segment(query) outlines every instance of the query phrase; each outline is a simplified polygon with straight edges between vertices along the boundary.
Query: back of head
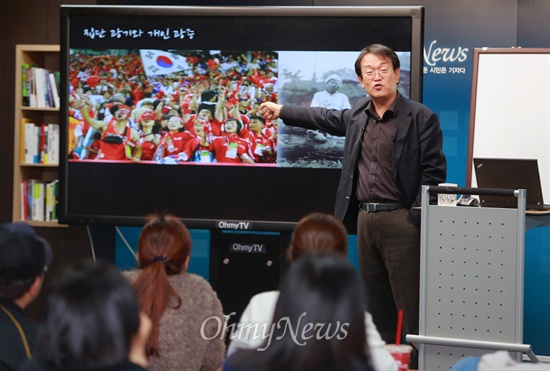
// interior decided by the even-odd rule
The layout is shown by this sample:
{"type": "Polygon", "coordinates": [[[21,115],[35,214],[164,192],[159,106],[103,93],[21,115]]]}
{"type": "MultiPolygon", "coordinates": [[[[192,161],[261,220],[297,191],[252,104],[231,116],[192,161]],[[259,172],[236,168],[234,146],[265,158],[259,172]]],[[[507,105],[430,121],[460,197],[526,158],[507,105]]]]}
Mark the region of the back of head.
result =
{"type": "Polygon", "coordinates": [[[8,223],[0,225],[0,297],[12,300],[20,298],[30,287],[37,277],[42,275],[52,260],[52,251],[48,242],[44,239],[38,236],[33,228],[25,223],[8,223]]]}
{"type": "Polygon", "coordinates": [[[290,262],[308,253],[315,252],[332,251],[346,256],[348,247],[348,236],[346,228],[341,221],[332,215],[328,214],[315,212],[305,216],[296,224],[290,245],[287,251],[287,257],[290,262]]]}
{"type": "Polygon", "coordinates": [[[178,293],[170,284],[167,276],[183,273],[191,251],[191,237],[189,231],[180,219],[170,214],[151,216],[141,231],[138,242],[138,259],[142,272],[134,283],[140,305],[143,311],[152,319],[152,330],[147,345],[147,354],[158,356],[158,346],[160,319],[169,302],[170,297],[175,297],[178,308],[181,303],[181,299],[178,293]]]}
{"type": "Polygon", "coordinates": [[[141,268],[145,269],[150,266],[164,270],[169,274],[177,274],[181,272],[184,266],[185,261],[189,257],[191,250],[191,239],[190,234],[187,228],[180,219],[172,215],[167,214],[165,215],[157,215],[151,216],[141,231],[138,242],[138,260],[141,268]]]}
{"type": "Polygon", "coordinates": [[[262,352],[255,350],[234,359],[239,369],[245,369],[253,363],[257,370],[331,370],[351,371],[371,369],[369,359],[365,327],[365,301],[362,283],[355,269],[345,257],[333,252],[311,253],[300,258],[291,265],[282,282],[279,296],[272,323],[272,333],[261,348],[262,352]]]}
{"type": "Polygon", "coordinates": [[[55,368],[71,367],[77,369],[109,367],[127,360],[132,338],[138,333],[140,322],[138,302],[134,290],[126,278],[113,266],[107,263],[85,262],[75,266],[55,282],[49,295],[44,320],[38,334],[37,344],[38,348],[38,360],[55,368]]]}

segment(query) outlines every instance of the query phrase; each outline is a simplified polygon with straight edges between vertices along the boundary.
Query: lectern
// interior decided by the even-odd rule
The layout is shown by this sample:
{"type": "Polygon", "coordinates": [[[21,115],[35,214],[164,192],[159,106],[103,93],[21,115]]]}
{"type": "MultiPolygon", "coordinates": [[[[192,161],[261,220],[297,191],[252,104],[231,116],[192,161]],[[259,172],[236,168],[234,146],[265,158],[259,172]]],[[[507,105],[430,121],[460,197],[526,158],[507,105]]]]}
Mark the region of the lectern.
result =
{"type": "Polygon", "coordinates": [[[513,190],[422,186],[420,306],[419,335],[407,334],[406,339],[417,346],[419,353],[419,369],[436,370],[448,369],[464,356],[477,356],[498,350],[508,350],[516,360],[520,361],[524,352],[534,363],[539,361],[528,344],[523,344],[523,286],[526,190],[513,190]],[[429,205],[429,197],[433,193],[464,194],[470,195],[487,194],[517,197],[517,208],[499,208],[429,205]]]}

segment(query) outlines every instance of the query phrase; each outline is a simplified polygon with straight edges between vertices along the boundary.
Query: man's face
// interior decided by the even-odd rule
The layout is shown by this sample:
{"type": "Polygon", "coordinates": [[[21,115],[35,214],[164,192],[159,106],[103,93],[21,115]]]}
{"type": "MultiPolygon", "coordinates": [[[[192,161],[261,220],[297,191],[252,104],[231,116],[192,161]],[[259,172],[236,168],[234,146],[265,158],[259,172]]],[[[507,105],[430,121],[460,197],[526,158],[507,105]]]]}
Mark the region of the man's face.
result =
{"type": "Polygon", "coordinates": [[[121,108],[117,110],[115,114],[117,122],[118,121],[126,120],[129,117],[130,113],[130,111],[124,108],[121,108]]]}
{"type": "Polygon", "coordinates": [[[203,109],[199,112],[198,117],[201,120],[205,120],[212,121],[213,119],[212,113],[207,109],[203,109]]]}
{"type": "Polygon", "coordinates": [[[333,94],[339,89],[339,85],[337,81],[333,79],[330,79],[326,84],[326,91],[331,94],[333,94]]]}
{"type": "Polygon", "coordinates": [[[358,77],[358,79],[362,86],[370,97],[376,102],[377,99],[391,99],[396,96],[398,82],[400,74],[400,69],[394,70],[391,61],[387,58],[372,54],[366,54],[361,61],[361,68],[362,76],[358,77]]]}
{"type": "Polygon", "coordinates": [[[250,125],[250,129],[255,132],[260,131],[262,130],[264,126],[260,119],[252,119],[249,124],[250,125]]]}
{"type": "Polygon", "coordinates": [[[154,125],[155,123],[155,116],[154,111],[150,110],[143,113],[141,117],[141,125],[145,127],[149,127],[154,125]]]}
{"type": "Polygon", "coordinates": [[[225,122],[225,131],[228,133],[237,133],[237,129],[238,129],[236,121],[232,120],[225,122]]]}

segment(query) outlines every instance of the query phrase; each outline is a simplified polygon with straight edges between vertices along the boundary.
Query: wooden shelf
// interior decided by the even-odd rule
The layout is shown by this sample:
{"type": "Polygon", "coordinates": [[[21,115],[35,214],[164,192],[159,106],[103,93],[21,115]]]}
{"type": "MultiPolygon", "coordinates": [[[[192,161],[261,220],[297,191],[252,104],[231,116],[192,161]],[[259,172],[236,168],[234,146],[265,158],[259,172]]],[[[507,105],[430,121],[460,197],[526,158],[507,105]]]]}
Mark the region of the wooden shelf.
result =
{"type": "Polygon", "coordinates": [[[35,227],[68,227],[53,221],[43,221],[25,220],[21,214],[21,184],[24,180],[35,179],[48,182],[59,178],[58,164],[38,164],[24,163],[24,146],[21,127],[23,120],[27,120],[36,124],[49,123],[59,123],[59,108],[39,107],[29,107],[23,105],[22,92],[22,67],[25,62],[52,71],[60,71],[60,45],[39,45],[25,44],[16,46],[15,71],[15,86],[14,145],[13,208],[12,221],[24,221],[35,227]]]}

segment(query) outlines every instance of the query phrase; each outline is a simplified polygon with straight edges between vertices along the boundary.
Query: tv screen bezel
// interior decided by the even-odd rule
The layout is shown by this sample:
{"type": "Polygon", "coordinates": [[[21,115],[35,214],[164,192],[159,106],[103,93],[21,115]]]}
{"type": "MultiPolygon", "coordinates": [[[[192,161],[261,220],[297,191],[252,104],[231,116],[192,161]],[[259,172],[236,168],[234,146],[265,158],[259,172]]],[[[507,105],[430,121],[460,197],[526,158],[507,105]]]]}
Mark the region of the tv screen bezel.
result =
{"type": "MultiPolygon", "coordinates": [[[[305,17],[315,19],[350,17],[356,18],[367,17],[405,17],[411,19],[410,98],[422,102],[423,48],[424,10],[423,6],[287,6],[115,6],[61,5],[61,47],[60,60],[61,66],[60,95],[61,101],[60,114],[61,134],[60,143],[61,147],[59,204],[58,213],[60,222],[68,224],[143,225],[148,215],[114,215],[97,215],[71,210],[69,202],[69,171],[67,138],[69,86],[68,75],[71,44],[70,35],[71,17],[83,16],[87,17],[116,16],[124,17],[143,16],[161,17],[165,16],[200,17],[305,17]]],[[[209,229],[235,229],[263,231],[291,231],[299,218],[295,217],[291,220],[283,220],[279,217],[273,220],[266,218],[257,219],[252,214],[250,218],[208,218],[198,218],[176,212],[190,228],[209,229]]],[[[316,211],[332,212],[340,173],[334,177],[335,170],[320,169],[317,179],[329,179],[325,186],[331,189],[318,193],[323,199],[330,195],[330,200],[319,200],[324,204],[316,211]]],[[[297,200],[308,192],[297,191],[297,200]]],[[[379,41],[366,38],[365,45],[379,41]]],[[[211,205],[213,209],[217,206],[211,205]]]]}

